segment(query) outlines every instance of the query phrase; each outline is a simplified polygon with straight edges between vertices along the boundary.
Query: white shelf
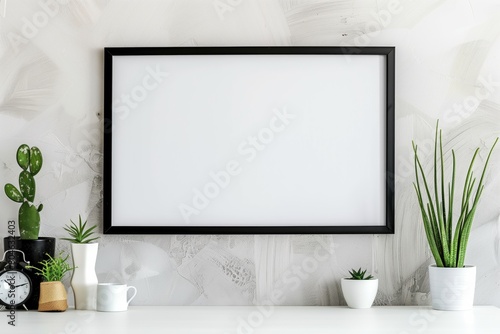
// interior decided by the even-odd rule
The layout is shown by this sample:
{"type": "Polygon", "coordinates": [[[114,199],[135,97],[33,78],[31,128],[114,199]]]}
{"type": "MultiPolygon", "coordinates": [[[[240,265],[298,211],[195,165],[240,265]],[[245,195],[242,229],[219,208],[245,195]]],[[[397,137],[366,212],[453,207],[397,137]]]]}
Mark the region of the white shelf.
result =
{"type": "Polygon", "coordinates": [[[68,310],[63,313],[47,313],[32,311],[16,311],[16,329],[7,324],[6,312],[1,312],[0,333],[11,333],[74,334],[125,333],[180,333],[184,334],[193,333],[241,334],[294,333],[306,334],[329,333],[368,333],[372,334],[383,333],[409,334],[414,333],[468,333],[500,333],[500,309],[492,306],[478,306],[469,311],[436,311],[428,307],[396,306],[384,306],[361,310],[350,309],[346,307],[284,306],[275,307],[225,306],[131,306],[127,312],[104,312],[68,310]]]}

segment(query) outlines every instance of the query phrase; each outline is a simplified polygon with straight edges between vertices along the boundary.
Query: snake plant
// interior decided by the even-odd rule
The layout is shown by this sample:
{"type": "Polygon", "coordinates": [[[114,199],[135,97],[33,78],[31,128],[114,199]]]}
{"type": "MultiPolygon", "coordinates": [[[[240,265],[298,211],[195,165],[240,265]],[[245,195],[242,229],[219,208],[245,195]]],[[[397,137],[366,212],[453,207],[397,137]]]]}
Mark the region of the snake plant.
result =
{"type": "Polygon", "coordinates": [[[497,137],[488,154],[478,183],[473,170],[474,164],[479,152],[479,147],[475,150],[470,162],[463,186],[462,197],[460,201],[455,204],[456,159],[454,150],[451,150],[452,162],[451,180],[446,184],[442,139],[442,132],[437,121],[436,126],[434,144],[433,189],[424,172],[418,153],[418,147],[412,140],[416,180],[413,184],[415,189],[426,234],[430,249],[438,267],[463,267],[468,242],[475,213],[484,188],[484,178],[491,155],[498,141],[497,137]],[[459,205],[459,213],[458,218],[454,223],[454,205],[459,205]],[[445,183],[447,187],[445,193],[445,183]]]}

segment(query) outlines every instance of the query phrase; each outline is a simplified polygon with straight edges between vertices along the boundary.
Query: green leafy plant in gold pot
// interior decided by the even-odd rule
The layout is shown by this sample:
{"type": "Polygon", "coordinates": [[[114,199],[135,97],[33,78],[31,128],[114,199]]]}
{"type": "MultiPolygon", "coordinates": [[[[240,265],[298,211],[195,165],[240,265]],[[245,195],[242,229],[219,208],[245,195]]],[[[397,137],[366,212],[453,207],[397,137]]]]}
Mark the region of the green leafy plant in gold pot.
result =
{"type": "Polygon", "coordinates": [[[59,311],[64,312],[67,308],[67,294],[66,289],[61,282],[65,274],[76,268],[70,266],[67,261],[69,257],[69,255],[62,257],[62,253],[59,257],[52,257],[48,255],[49,260],[44,260],[40,262],[40,268],[29,266],[27,266],[37,272],[36,274],[43,277],[43,282],[40,283],[40,294],[38,311],[59,311]]]}
{"type": "Polygon", "coordinates": [[[474,165],[479,153],[479,147],[475,150],[469,164],[463,185],[457,195],[456,182],[456,158],[455,151],[451,149],[451,177],[445,175],[445,157],[443,151],[442,132],[437,121],[435,132],[434,144],[433,167],[429,179],[426,175],[419,154],[417,145],[413,142],[415,177],[414,186],[428,243],[436,264],[429,267],[429,273],[433,308],[443,310],[463,310],[471,308],[473,303],[476,272],[476,267],[464,264],[468,242],[478,204],[484,189],[485,176],[492,152],[498,141],[497,137],[489,151],[478,181],[474,171],[474,165]]]}

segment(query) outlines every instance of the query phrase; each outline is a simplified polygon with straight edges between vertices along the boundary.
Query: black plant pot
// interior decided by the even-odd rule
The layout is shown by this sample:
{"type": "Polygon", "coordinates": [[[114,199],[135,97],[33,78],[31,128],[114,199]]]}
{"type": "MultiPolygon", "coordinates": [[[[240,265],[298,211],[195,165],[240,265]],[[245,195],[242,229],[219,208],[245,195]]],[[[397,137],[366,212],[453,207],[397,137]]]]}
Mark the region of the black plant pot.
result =
{"type": "MultiPolygon", "coordinates": [[[[40,237],[36,240],[21,240],[20,237],[4,237],[4,250],[14,249],[21,250],[25,255],[26,260],[30,262],[30,265],[40,268],[39,263],[44,260],[49,260],[47,254],[54,258],[56,239],[52,237],[40,237]]],[[[33,284],[33,291],[31,297],[25,305],[30,310],[37,310],[40,292],[41,277],[33,272],[30,276],[33,284]]],[[[22,254],[18,252],[12,252],[16,263],[22,262],[23,260],[22,254]]]]}

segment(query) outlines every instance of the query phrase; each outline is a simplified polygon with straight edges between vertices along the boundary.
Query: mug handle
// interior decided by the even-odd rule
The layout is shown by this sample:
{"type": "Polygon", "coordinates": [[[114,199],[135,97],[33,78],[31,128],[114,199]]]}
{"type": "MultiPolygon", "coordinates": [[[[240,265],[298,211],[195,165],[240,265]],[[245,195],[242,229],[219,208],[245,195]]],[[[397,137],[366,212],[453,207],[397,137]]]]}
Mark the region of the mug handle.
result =
{"type": "Polygon", "coordinates": [[[127,293],[129,289],[134,289],[134,293],[133,293],[132,297],[127,300],[127,305],[129,304],[136,295],[137,294],[137,290],[136,287],[132,286],[129,286],[127,289],[127,293]]]}

